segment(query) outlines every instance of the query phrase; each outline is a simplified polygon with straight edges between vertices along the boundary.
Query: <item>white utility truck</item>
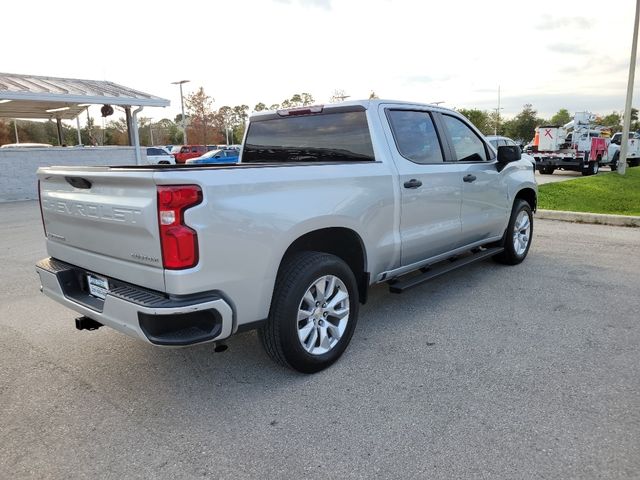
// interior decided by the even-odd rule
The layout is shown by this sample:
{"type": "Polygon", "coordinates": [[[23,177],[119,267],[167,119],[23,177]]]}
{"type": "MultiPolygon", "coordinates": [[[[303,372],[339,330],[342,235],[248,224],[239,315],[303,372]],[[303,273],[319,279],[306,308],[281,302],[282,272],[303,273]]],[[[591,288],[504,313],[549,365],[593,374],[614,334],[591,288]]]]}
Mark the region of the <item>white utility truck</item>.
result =
{"type": "Polygon", "coordinates": [[[536,130],[537,150],[532,153],[536,162],[536,168],[543,174],[551,174],[557,169],[578,171],[585,175],[592,175],[597,173],[600,165],[607,165],[611,162],[608,152],[609,140],[604,134],[605,128],[594,125],[595,115],[589,112],[576,112],[573,120],[562,126],[554,125],[539,126],[536,130]]]}

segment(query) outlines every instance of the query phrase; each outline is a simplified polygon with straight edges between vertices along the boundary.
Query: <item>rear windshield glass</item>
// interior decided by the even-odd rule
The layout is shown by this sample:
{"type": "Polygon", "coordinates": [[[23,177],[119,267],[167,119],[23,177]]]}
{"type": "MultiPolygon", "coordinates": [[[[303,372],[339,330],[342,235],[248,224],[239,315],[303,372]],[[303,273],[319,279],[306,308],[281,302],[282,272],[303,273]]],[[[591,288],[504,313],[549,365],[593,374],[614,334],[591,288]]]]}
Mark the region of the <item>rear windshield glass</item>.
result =
{"type": "Polygon", "coordinates": [[[365,111],[320,114],[316,115],[285,117],[253,122],[250,125],[244,145],[242,163],[273,162],[315,162],[374,161],[374,156],[365,111]]]}

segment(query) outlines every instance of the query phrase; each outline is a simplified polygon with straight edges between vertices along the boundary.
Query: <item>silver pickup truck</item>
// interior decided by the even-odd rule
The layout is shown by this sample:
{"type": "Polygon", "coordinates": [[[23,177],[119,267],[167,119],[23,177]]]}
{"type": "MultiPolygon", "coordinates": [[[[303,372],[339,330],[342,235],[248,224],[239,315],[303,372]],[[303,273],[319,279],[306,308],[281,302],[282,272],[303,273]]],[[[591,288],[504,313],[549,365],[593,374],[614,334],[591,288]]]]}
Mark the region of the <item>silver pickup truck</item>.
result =
{"type": "Polygon", "coordinates": [[[238,164],[99,167],[51,167],[38,170],[40,202],[49,256],[36,265],[44,294],[82,314],[76,321],[78,329],[94,329],[105,325],[155,345],[178,346],[220,341],[240,331],[256,328],[267,352],[274,360],[303,372],[314,372],[329,366],[344,352],[355,329],[360,304],[366,302],[368,286],[385,281],[396,294],[468,263],[490,257],[506,264],[516,265],[526,258],[531,242],[537,187],[531,162],[521,159],[518,147],[499,147],[496,154],[476,128],[457,112],[431,105],[373,100],[261,113],[251,116],[238,164]]]}

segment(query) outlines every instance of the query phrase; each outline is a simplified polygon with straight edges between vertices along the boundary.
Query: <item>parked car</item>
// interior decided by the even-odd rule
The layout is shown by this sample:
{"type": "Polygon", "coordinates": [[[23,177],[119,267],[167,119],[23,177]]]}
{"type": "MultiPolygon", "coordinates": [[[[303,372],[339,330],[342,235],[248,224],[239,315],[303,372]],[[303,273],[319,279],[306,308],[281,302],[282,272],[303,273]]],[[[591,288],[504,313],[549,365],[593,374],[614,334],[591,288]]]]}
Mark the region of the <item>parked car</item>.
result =
{"type": "Polygon", "coordinates": [[[187,164],[205,164],[228,163],[237,163],[239,158],[240,151],[235,149],[219,149],[210,151],[203,155],[199,157],[190,159],[185,162],[187,164]]]}
{"type": "Polygon", "coordinates": [[[175,156],[176,163],[185,163],[189,159],[198,157],[204,154],[209,151],[217,149],[219,147],[216,145],[183,145],[180,150],[175,156]]]}
{"type": "Polygon", "coordinates": [[[146,147],[147,162],[150,164],[175,164],[176,162],[174,156],[164,147],[146,147]]]}
{"type": "MultiPolygon", "coordinates": [[[[355,330],[360,304],[366,302],[369,286],[386,282],[393,293],[400,293],[457,268],[488,258],[513,266],[525,260],[531,244],[538,191],[532,167],[516,146],[499,146],[496,153],[481,133],[458,112],[432,105],[375,99],[254,114],[250,119],[239,163],[200,169],[78,166],[42,167],[38,170],[40,202],[48,256],[36,265],[43,293],[79,313],[76,328],[94,330],[105,325],[154,345],[179,346],[221,341],[238,332],[257,328],[265,350],[275,361],[303,372],[316,372],[334,363],[346,349],[355,330]]],[[[527,295],[524,271],[509,274],[519,279],[527,295]]],[[[389,320],[391,331],[408,327],[389,320]]],[[[498,291],[485,301],[503,301],[498,291]]],[[[475,294],[469,287],[459,299],[475,294]]],[[[470,312],[481,323],[482,312],[470,312]]]]}
{"type": "Polygon", "coordinates": [[[490,144],[497,150],[498,146],[503,146],[508,145],[513,146],[517,146],[523,150],[523,145],[519,144],[510,138],[502,136],[494,135],[488,135],[486,137],[490,144]]]}
{"type": "Polygon", "coordinates": [[[45,148],[52,147],[52,145],[50,144],[38,143],[15,143],[11,144],[5,144],[1,146],[0,147],[1,148],[45,148]]]}
{"type": "Polygon", "coordinates": [[[527,153],[524,153],[524,146],[521,144],[519,144],[510,138],[508,137],[494,135],[490,135],[485,137],[497,153],[497,151],[499,146],[516,146],[520,149],[522,154],[522,158],[528,160],[535,166],[535,158],[527,153]]]}

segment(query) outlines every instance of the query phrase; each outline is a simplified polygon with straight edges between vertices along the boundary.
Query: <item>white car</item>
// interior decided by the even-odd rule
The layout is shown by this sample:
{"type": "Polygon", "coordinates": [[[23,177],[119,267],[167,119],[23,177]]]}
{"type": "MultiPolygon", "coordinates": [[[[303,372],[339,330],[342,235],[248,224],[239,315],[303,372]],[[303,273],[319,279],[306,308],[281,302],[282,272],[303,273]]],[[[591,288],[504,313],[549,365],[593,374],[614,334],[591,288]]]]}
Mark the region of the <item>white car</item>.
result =
{"type": "MultiPolygon", "coordinates": [[[[498,146],[518,146],[523,151],[523,147],[510,138],[502,136],[496,135],[490,135],[485,137],[497,153],[498,146]]],[[[521,155],[523,159],[529,160],[535,166],[535,158],[528,154],[523,152],[521,155]]]]}
{"type": "Polygon", "coordinates": [[[175,164],[175,157],[164,147],[146,147],[147,162],[150,164],[175,164]]]}

